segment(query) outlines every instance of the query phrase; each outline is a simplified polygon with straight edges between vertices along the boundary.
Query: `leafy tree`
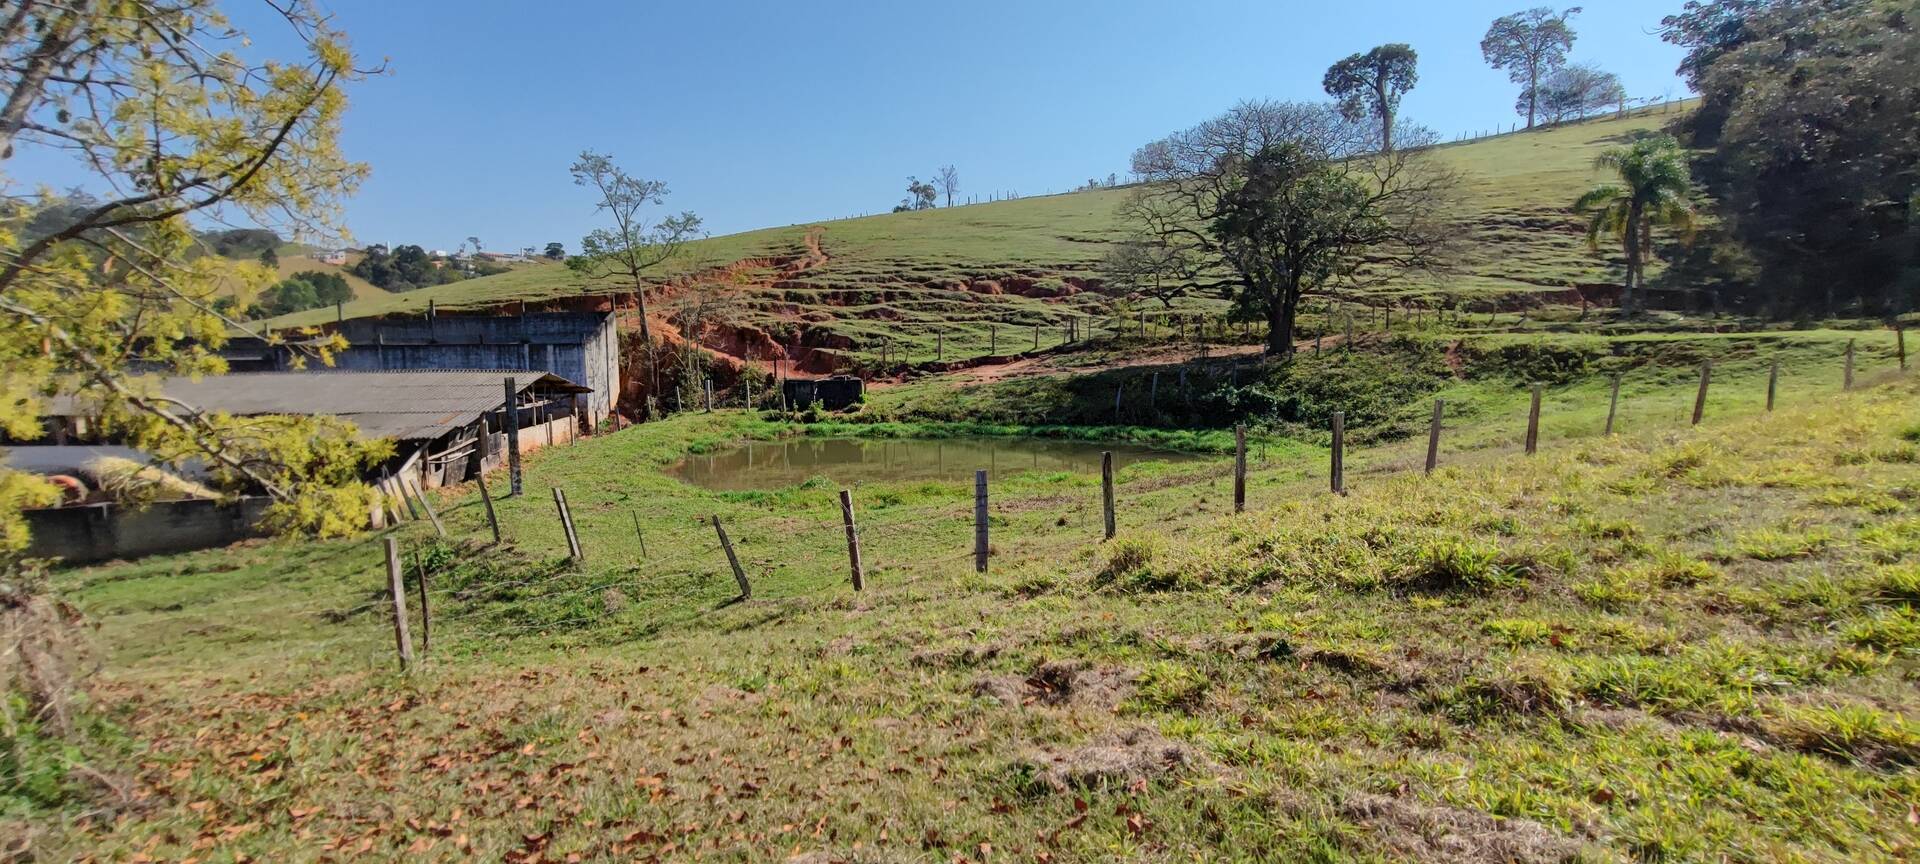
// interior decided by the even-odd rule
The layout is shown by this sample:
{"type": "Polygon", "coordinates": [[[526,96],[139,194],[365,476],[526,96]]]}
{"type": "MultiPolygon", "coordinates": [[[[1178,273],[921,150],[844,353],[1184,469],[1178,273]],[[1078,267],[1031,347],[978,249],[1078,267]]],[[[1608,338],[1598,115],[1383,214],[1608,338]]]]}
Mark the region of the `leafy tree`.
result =
{"type": "Polygon", "coordinates": [[[1546,6],[1495,19],[1481,42],[1483,57],[1493,68],[1507,70],[1511,81],[1521,85],[1528,129],[1535,127],[1541,79],[1549,72],[1562,65],[1577,36],[1567,22],[1582,9],[1576,6],[1557,13],[1546,6]]]}
{"type": "Polygon", "coordinates": [[[1338,100],[1340,109],[1347,119],[1356,121],[1371,115],[1380,125],[1381,149],[1392,151],[1394,122],[1402,96],[1417,83],[1417,53],[1407,44],[1389,44],[1374,48],[1364,54],[1356,53],[1334,64],[1323,77],[1323,87],[1328,94],[1338,100]]]}
{"type": "MultiPolygon", "coordinates": [[[[35,164],[63,162],[90,176],[89,188],[114,191],[86,207],[62,206],[59,229],[30,235],[47,214],[44,198],[10,179],[0,180],[0,363],[7,371],[0,406],[0,431],[23,441],[39,437],[48,396],[64,393],[99,416],[103,430],[171,464],[197,459],[225,488],[262,490],[277,501],[268,515],[278,528],[342,534],[364,524],[370,492],[354,471],[383,450],[357,441],[349,424],[329,418],[233,417],[200,411],[158,394],[150,370],[216,375],[226,370],[217,350],[239,324],[215,310],[215,297],[229,294],[248,301],[274,277],[254,260],[203,254],[191,223],[197,217],[320,234],[338,221],[339,199],[357,188],[367,169],[342,157],[337,145],[344,84],[363,76],[331,21],[305,4],[280,4],[272,17],[290,26],[284,37],[256,43],[224,16],[215,0],[175,0],[169,3],[13,3],[0,23],[0,153],[33,152],[35,164]],[[260,59],[262,43],[294,46],[292,59],[260,59]]],[[[16,551],[26,539],[16,508],[31,500],[34,481],[0,470],[0,547],[16,551]]],[[[335,337],[303,341],[302,348],[326,362],[342,343],[335,337]]]]}
{"type": "Polygon", "coordinates": [[[265,267],[277,269],[279,265],[279,261],[276,249],[270,247],[262,249],[258,256],[259,262],[265,267]]]}
{"type": "Polygon", "coordinates": [[[543,256],[551,260],[561,260],[565,258],[565,253],[563,244],[556,241],[547,243],[544,249],[543,256]]]}
{"type": "Polygon", "coordinates": [[[213,232],[204,236],[205,242],[214,253],[225,257],[239,259],[262,257],[266,252],[276,249],[284,242],[278,233],[270,229],[254,228],[237,228],[213,232]]]}
{"type": "Polygon", "coordinates": [[[361,259],[348,268],[350,272],[385,290],[400,292],[461,280],[466,277],[456,268],[437,266],[432,256],[418,244],[403,244],[390,249],[381,245],[370,246],[361,259]]]}
{"type": "Polygon", "coordinates": [[[937,190],[933,184],[920,181],[915,176],[910,176],[908,188],[909,196],[894,208],[893,212],[902,212],[932,209],[935,205],[937,190]]]}
{"type": "Polygon", "coordinates": [[[935,182],[945,197],[947,207],[953,206],[953,199],[955,194],[959,189],[959,179],[956,167],[952,165],[948,165],[941,168],[935,178],[935,182]]]}
{"type": "Polygon", "coordinates": [[[1703,103],[1686,128],[1693,146],[1706,149],[1697,165],[1721,223],[1758,264],[1758,280],[1738,303],[1785,313],[1834,313],[1842,302],[1855,303],[1863,314],[1892,314],[1913,309],[1920,292],[1920,87],[1920,13],[1912,1],[1804,0],[1800,2],[1695,2],[1664,22],[1663,37],[1690,49],[1681,69],[1696,78],[1703,103]]]}
{"type": "Polygon", "coordinates": [[[612,227],[596,229],[581,239],[582,254],[568,260],[568,265],[594,280],[616,280],[627,285],[637,298],[642,344],[652,346],[646,301],[646,273],[676,256],[685,244],[700,233],[701,219],[688,210],[653,221],[643,211],[663,203],[669,191],[664,182],[633,177],[615,164],[611,156],[584,150],[570,170],[576,185],[592,188],[599,196],[595,211],[606,214],[612,227]]]}
{"type": "Polygon", "coordinates": [[[470,235],[465,241],[468,246],[470,246],[474,254],[477,255],[482,251],[482,245],[479,237],[470,235]]]}
{"type": "Polygon", "coordinates": [[[1232,300],[1237,314],[1266,322],[1268,354],[1290,356],[1299,302],[1307,296],[1447,266],[1453,229],[1443,218],[1458,179],[1421,152],[1433,136],[1418,130],[1407,138],[1411,145],[1391,152],[1375,150],[1370,126],[1349,120],[1327,105],[1249,101],[1210,121],[1142,147],[1133,157],[1133,171],[1143,181],[1119,212],[1134,231],[1128,242],[1146,247],[1130,267],[1164,261],[1160,291],[1214,293],[1232,300]]]}
{"type": "Polygon", "coordinates": [[[1572,205],[1575,212],[1589,216],[1587,234],[1590,245],[1596,249],[1603,234],[1620,243],[1627,264],[1621,303],[1622,314],[1633,314],[1639,299],[1636,292],[1644,283],[1644,260],[1651,252],[1653,226],[1671,226],[1690,230],[1693,222],[1692,187],[1686,156],[1675,139],[1666,135],[1653,135],[1639,139],[1626,147],[1609,149],[1596,158],[1596,167],[1616,172],[1619,182],[1599,185],[1585,193],[1572,205]]]}
{"type": "Polygon", "coordinates": [[[1626,101],[1626,91],[1617,76],[1590,64],[1572,64],[1550,71],[1540,83],[1537,92],[1523,93],[1516,105],[1517,111],[1530,102],[1537,102],[1539,112],[1549,124],[1558,124],[1583,118],[1618,107],[1626,101]]]}

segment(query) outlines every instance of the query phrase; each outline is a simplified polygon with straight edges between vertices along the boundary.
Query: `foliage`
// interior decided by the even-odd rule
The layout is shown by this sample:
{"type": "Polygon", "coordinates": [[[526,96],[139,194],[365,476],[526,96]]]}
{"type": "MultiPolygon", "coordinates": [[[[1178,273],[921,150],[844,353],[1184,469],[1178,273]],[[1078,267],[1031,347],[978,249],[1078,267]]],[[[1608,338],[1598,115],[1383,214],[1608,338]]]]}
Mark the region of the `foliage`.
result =
{"type": "Polygon", "coordinates": [[[1596,159],[1596,167],[1613,171],[1619,177],[1619,183],[1607,183],[1591,189],[1573,203],[1574,212],[1588,216],[1587,237],[1594,249],[1603,235],[1620,243],[1626,260],[1626,277],[1620,305],[1623,313],[1632,314],[1639,300],[1637,291],[1644,283],[1644,259],[1652,250],[1652,226],[1663,225],[1690,230],[1693,220],[1692,185],[1685,155],[1671,136],[1659,135],[1640,138],[1626,147],[1609,150],[1596,159]]]}
{"type": "Polygon", "coordinates": [[[428,286],[445,284],[465,278],[465,274],[434,259],[423,247],[413,244],[405,244],[389,249],[386,245],[376,244],[367,248],[362,258],[354,263],[348,271],[389,292],[405,292],[428,286]]]}
{"type": "Polygon", "coordinates": [[[337,273],[318,271],[300,271],[262,292],[258,303],[250,309],[248,317],[255,318],[272,316],[343,303],[353,298],[353,291],[345,279],[337,273]]]}
{"type": "Polygon", "coordinates": [[[1561,66],[1577,37],[1567,22],[1582,10],[1577,6],[1558,13],[1548,7],[1536,7],[1526,11],[1502,17],[1493,21],[1481,43],[1483,58],[1494,68],[1508,71],[1510,80],[1522,86],[1521,113],[1527,117],[1527,128],[1535,126],[1542,80],[1551,71],[1561,66]]]}
{"type": "MultiPolygon", "coordinates": [[[[304,3],[289,4],[273,17],[288,24],[297,58],[264,60],[248,35],[232,25],[212,0],[187,0],[169,4],[21,4],[0,22],[8,94],[0,118],[0,152],[33,151],[40,160],[68,160],[114,196],[79,205],[8,178],[0,188],[0,360],[8,371],[0,428],[17,440],[36,438],[48,397],[63,394],[99,413],[105,426],[168,464],[197,459],[233,486],[263,491],[289,507],[314,507],[354,495],[357,482],[297,458],[297,448],[363,452],[345,426],[289,421],[295,431],[268,441],[257,436],[265,420],[207,414],[156,393],[149,371],[201,376],[225,371],[218,350],[238,324],[216,311],[215,298],[230,297],[243,309],[273,276],[257,262],[204,254],[194,220],[251,222],[259,231],[219,235],[214,242],[265,243],[280,232],[323,233],[338,217],[338,200],[356,188],[367,169],[342,157],[337,144],[346,83],[364,76],[329,20],[304,3]],[[57,229],[43,232],[47,211],[57,208],[57,229]]],[[[302,354],[326,362],[341,343],[335,337],[305,340],[302,354]]],[[[17,543],[19,511],[9,506],[0,534],[17,543]]],[[[10,479],[8,504],[25,504],[34,495],[10,479]]]]}
{"type": "Polygon", "coordinates": [[[1724,2],[1690,5],[1682,15],[1667,18],[1664,37],[1691,50],[1682,69],[1697,78],[1704,106],[1690,129],[1695,146],[1714,148],[1701,158],[1701,173],[1732,236],[1752,254],[1760,267],[1759,284],[1739,302],[1780,314],[1837,313],[1843,304],[1853,304],[1860,314],[1890,315],[1911,309],[1920,297],[1920,243],[1914,239],[1920,205],[1920,89],[1920,8],[1910,1],[1822,0],[1818,2],[1724,2]]]}
{"type": "Polygon", "coordinates": [[[1302,298],[1407,273],[1438,271],[1447,263],[1452,231],[1444,216],[1458,180],[1415,147],[1373,152],[1368,131],[1323,104],[1247,102],[1217,118],[1139,149],[1133,158],[1134,173],[1146,182],[1123,205],[1119,215],[1136,230],[1131,241],[1149,250],[1146,263],[1171,262],[1177,266],[1162,276],[1179,290],[1218,293],[1230,300],[1241,317],[1265,321],[1268,353],[1290,356],[1302,298]]]}
{"type": "Polygon", "coordinates": [[[279,234],[273,230],[257,228],[234,228],[203,234],[202,238],[213,253],[225,257],[240,260],[258,258],[277,249],[284,242],[279,234]]]}
{"type": "Polygon", "coordinates": [[[550,260],[562,260],[566,257],[563,243],[556,241],[546,243],[542,256],[550,260]]]}
{"type": "Polygon", "coordinates": [[[893,208],[894,213],[934,209],[938,190],[933,183],[920,181],[914,176],[909,176],[907,190],[909,195],[893,208]]]}
{"type": "Polygon", "coordinates": [[[1555,125],[1580,119],[1623,106],[1627,97],[1626,91],[1616,75],[1591,64],[1571,64],[1554,69],[1543,78],[1536,91],[1522,93],[1516,107],[1533,102],[1546,122],[1555,125]]]}
{"type": "Polygon", "coordinates": [[[1394,123],[1402,97],[1417,84],[1417,54],[1408,44],[1396,43],[1376,47],[1363,54],[1357,53],[1333,64],[1323,77],[1323,89],[1337,100],[1344,116],[1351,121],[1373,116],[1380,125],[1380,148],[1392,151],[1394,123]]]}

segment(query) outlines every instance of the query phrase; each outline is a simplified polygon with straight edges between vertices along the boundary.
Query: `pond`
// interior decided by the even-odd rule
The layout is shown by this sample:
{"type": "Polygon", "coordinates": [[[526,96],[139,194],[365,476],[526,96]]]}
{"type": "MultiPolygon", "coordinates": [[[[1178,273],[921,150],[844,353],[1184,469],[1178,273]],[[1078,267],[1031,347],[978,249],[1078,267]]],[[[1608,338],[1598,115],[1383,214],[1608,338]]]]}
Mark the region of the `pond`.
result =
{"type": "Polygon", "coordinates": [[[987,469],[993,477],[1024,471],[1045,472],[1068,471],[1098,474],[1102,451],[1113,451],[1116,472],[1128,464],[1147,461],[1194,461],[1208,457],[1136,445],[1024,438],[899,439],[796,439],[750,443],[708,454],[690,455],[666,470],[668,474],[690,484],[713,490],[736,491],[785,488],[822,475],[843,486],[908,481],[963,481],[971,478],[976,469],[987,469]]]}

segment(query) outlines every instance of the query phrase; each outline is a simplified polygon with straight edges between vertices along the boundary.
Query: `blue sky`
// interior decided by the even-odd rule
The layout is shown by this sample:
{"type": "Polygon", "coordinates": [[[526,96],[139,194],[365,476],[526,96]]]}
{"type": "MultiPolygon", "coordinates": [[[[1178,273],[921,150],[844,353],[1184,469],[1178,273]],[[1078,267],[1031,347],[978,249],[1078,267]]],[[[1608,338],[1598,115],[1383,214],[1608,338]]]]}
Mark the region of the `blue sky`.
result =
{"type": "MultiPolygon", "coordinates": [[[[905,177],[956,164],[964,194],[1061,192],[1094,177],[1126,173],[1128,156],[1140,144],[1209,117],[1243,98],[1321,99],[1320,78],[1330,62],[1385,42],[1409,42],[1420,54],[1420,82],[1402,107],[1402,117],[1448,134],[1512,123],[1516,87],[1482,61],[1477,44],[1491,19],[1524,8],[1527,0],[1423,2],[964,2],[566,2],[322,0],[364,59],[387,59],[389,73],[354,85],[342,144],[349,156],[371,164],[372,177],[348,208],[355,240],[451,248],[471,234],[497,250],[562,241],[570,251],[595,223],[590,194],[572,185],[565,170],[582,147],[610,152],[630,173],[670,183],[669,207],[697,211],[713,234],[884,211],[904,196],[905,177]]],[[[1681,0],[1606,0],[1577,16],[1574,58],[1615,71],[1633,96],[1682,96],[1686,90],[1673,71],[1681,56],[1652,32],[1681,0]]],[[[262,22],[256,40],[269,49],[278,41],[262,22]]]]}

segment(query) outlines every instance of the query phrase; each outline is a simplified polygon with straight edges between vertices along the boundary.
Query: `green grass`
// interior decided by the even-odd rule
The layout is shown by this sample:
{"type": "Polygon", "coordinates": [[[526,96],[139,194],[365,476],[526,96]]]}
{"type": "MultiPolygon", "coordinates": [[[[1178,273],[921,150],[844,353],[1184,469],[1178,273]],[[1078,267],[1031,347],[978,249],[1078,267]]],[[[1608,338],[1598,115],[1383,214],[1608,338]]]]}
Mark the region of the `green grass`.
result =
{"type": "MultiPolygon", "coordinates": [[[[1095,279],[1108,245],[1127,234],[1113,213],[1129,190],[1105,189],[911,213],[891,214],[759,230],[703,240],[663,278],[744,261],[798,257],[808,231],[818,227],[827,263],[773,285],[774,267],[749,265],[736,273],[753,286],[726,303],[725,319],[772,334],[781,344],[829,345],[864,364],[876,364],[884,342],[893,361],[931,362],[938,352],[947,360],[1030,350],[1037,324],[1042,348],[1058,345],[1067,315],[1089,316],[1096,335],[1110,332],[1114,310],[1094,293],[1069,293],[1095,279]]],[[[1546,304],[1579,306],[1573,290],[1614,285],[1620,268],[1614,254],[1590,251],[1569,204],[1601,178],[1592,165],[1594,156],[1637,132],[1656,129],[1678,117],[1648,111],[1438,148],[1436,158],[1463,176],[1458,216],[1465,241],[1458,274],[1442,283],[1405,279],[1371,289],[1358,298],[1367,304],[1453,302],[1480,313],[1546,304]]],[[[441,310],[486,309],[517,301],[561,300],[620,288],[587,280],[557,264],[397,294],[361,296],[346,306],[346,315],[421,314],[431,300],[441,310]]],[[[274,318],[270,326],[313,325],[332,319],[328,308],[274,318]]],[[[1341,328],[1344,317],[1315,303],[1303,326],[1341,328]]],[[[1183,302],[1181,312],[1223,313],[1217,300],[1183,302]]],[[[1119,313],[1161,315],[1159,305],[1121,305],[1119,313]]],[[[1154,336],[1163,340],[1176,332],[1165,319],[1151,322],[1154,336]]],[[[676,302],[669,291],[654,300],[655,308],[672,313],[676,302]]],[[[1520,316],[1504,315],[1495,323],[1514,327],[1520,316]]],[[[1362,324],[1378,315],[1361,311],[1362,324]]]]}
{"type": "MultiPolygon", "coordinates": [[[[396,674],[377,539],[269,543],[60,572],[57,584],[97,622],[106,665],[94,703],[133,746],[97,759],[133,800],[120,817],[31,808],[8,815],[36,829],[44,856],[316,860],[323,857],[665,857],[742,861],[816,852],[858,860],[1018,859],[1430,860],[1461,844],[1500,844],[1521,860],[1893,860],[1912,853],[1917,659],[1920,544],[1913,463],[1900,457],[1920,391],[1873,353],[1855,394],[1838,394],[1837,333],[1541,338],[1523,367],[1490,346],[1378,423],[1423,415],[1432,394],[1451,400],[1440,471],[1420,473],[1425,438],[1382,435],[1349,453],[1347,497],[1326,494],[1322,439],[1283,436],[1250,477],[1248,513],[1233,515],[1223,461],[1131,466],[1119,476],[1120,540],[1101,544],[1097,477],[1031,473],[995,481],[991,572],[971,571],[971,490],[961,483],[879,483],[855,489],[868,591],[850,591],[835,486],[818,480],[783,489],[724,493],[683,486],[655,470],[683,454],[799,430],[732,411],[679,417],[533,455],[523,497],[499,502],[507,546],[483,547],[484,520],[472,493],[442,494],[452,542],[413,522],[394,534],[433,568],[434,651],[414,675],[396,674]],[[1517,450],[1529,379],[1548,382],[1541,454],[1517,450]],[[740,603],[706,518],[727,524],[755,590],[740,603]],[[566,489],[588,558],[569,566],[549,490],[566,489]],[[1717,359],[1707,423],[1688,428],[1696,358],[1717,359]],[[1616,437],[1599,436],[1614,364],[1629,372],[1616,437]],[[1777,412],[1761,410],[1765,364],[1787,357],[1777,412]]],[[[907,421],[874,434],[940,431],[907,421]]]]}

